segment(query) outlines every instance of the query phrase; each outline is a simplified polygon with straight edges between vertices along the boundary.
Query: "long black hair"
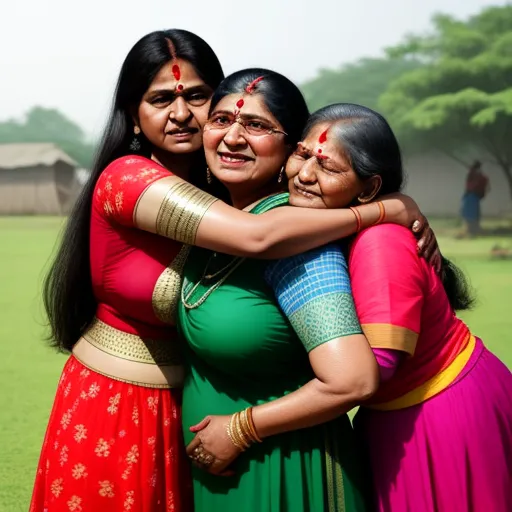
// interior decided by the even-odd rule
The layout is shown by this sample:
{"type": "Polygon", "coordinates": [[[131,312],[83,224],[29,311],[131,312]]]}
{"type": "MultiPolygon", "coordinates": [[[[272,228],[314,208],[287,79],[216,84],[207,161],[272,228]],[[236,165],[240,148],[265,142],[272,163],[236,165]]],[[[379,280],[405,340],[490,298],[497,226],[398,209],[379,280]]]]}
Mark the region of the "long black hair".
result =
{"type": "Polygon", "coordinates": [[[260,68],[250,68],[235,72],[224,79],[216,90],[211,100],[210,113],[225,96],[244,92],[247,86],[260,77],[262,78],[255,87],[254,92],[261,95],[268,110],[279,122],[287,134],[285,141],[290,145],[295,145],[300,139],[309,116],[307,104],[300,90],[294,83],[284,76],[271,70],[260,68]]]}
{"type": "MultiPolygon", "coordinates": [[[[153,32],[140,39],[129,52],[122,66],[115,91],[110,114],[98,147],[90,177],[84,186],[69,216],[58,251],[44,282],[43,299],[51,330],[50,343],[61,351],[70,351],[94,316],[97,304],[93,293],[91,277],[89,251],[89,237],[92,197],[97,180],[105,167],[115,159],[130,153],[130,144],[133,138],[133,124],[131,113],[140,103],[144,94],[162,67],[172,59],[168,43],[169,38],[175,47],[177,57],[189,62],[203,81],[214,90],[224,77],[219,60],[209,45],[198,36],[185,30],[173,29],[153,32]]],[[[149,151],[143,144],[141,154],[149,151]]]]}
{"type": "MultiPolygon", "coordinates": [[[[402,189],[405,181],[405,176],[399,144],[391,128],[385,118],[378,113],[366,107],[354,104],[342,103],[327,106],[313,113],[308,121],[304,131],[303,138],[317,124],[326,122],[335,123],[334,136],[348,158],[354,171],[361,180],[365,181],[374,176],[381,176],[382,184],[378,194],[382,195],[398,192],[402,189]]],[[[456,265],[446,258],[442,257],[442,282],[453,310],[465,310],[470,308],[474,302],[472,291],[465,275],[456,265]]]]}

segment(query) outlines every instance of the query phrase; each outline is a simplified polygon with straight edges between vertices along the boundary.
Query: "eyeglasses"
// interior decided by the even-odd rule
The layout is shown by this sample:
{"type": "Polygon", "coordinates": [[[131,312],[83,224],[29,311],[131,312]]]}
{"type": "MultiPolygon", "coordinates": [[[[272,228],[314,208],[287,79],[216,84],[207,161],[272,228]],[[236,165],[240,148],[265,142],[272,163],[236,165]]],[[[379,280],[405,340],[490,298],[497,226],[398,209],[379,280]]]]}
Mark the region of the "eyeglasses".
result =
{"type": "Polygon", "coordinates": [[[222,112],[213,115],[206,123],[205,128],[209,130],[222,130],[227,131],[235,123],[239,123],[249,135],[260,136],[278,133],[285,135],[289,135],[287,133],[274,127],[269,123],[261,119],[252,117],[244,117],[240,115],[235,116],[234,114],[222,112]]]}

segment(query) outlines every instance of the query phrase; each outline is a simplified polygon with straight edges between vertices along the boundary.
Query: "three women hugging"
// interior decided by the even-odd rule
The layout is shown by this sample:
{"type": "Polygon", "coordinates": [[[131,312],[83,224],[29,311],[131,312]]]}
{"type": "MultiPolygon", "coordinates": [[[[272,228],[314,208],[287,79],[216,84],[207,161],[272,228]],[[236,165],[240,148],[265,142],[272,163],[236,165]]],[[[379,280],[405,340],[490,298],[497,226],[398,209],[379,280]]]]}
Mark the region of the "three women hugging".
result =
{"type": "Polygon", "coordinates": [[[129,52],[121,68],[112,108],[91,174],[69,218],[58,253],[45,282],[44,297],[54,347],[71,353],[63,370],[43,444],[30,511],[224,512],[391,511],[508,511],[512,490],[512,379],[509,371],[455,314],[473,303],[463,273],[439,253],[434,235],[412,199],[399,193],[405,177],[398,142],[384,117],[369,109],[355,104],[332,104],[310,115],[300,90],[284,76],[266,69],[244,69],[225,78],[216,55],[204,40],[189,32],[175,29],[146,34],[129,52]],[[346,412],[361,404],[352,427],[346,412]]]}

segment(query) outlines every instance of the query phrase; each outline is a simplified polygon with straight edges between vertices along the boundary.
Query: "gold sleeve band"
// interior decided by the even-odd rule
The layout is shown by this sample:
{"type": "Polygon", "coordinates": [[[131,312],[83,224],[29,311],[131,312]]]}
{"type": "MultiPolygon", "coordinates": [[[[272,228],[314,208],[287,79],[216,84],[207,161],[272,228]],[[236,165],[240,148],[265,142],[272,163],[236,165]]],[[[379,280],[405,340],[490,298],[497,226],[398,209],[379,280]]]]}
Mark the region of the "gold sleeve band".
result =
{"type": "Polygon", "coordinates": [[[409,329],[394,325],[383,323],[373,323],[371,324],[362,324],[361,327],[371,347],[376,348],[394,349],[406,352],[410,355],[414,355],[415,350],[418,337],[418,334],[409,329]]]}
{"type": "Polygon", "coordinates": [[[212,204],[218,199],[190,184],[185,182],[180,182],[172,187],[167,193],[163,200],[158,213],[156,221],[156,233],[163,236],[194,246],[197,231],[200,223],[204,215],[212,204]]]}

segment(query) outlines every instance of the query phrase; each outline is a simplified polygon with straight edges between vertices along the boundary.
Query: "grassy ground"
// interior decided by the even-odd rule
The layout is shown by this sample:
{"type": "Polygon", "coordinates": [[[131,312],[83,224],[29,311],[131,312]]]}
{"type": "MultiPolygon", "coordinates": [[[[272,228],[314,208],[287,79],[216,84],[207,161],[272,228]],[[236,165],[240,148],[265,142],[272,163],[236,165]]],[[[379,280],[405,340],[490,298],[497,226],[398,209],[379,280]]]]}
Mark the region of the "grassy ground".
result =
{"type": "MultiPolygon", "coordinates": [[[[40,289],[43,273],[63,219],[34,217],[22,218],[0,218],[0,342],[1,371],[0,379],[0,512],[23,512],[27,510],[37,460],[59,374],[65,359],[46,348],[43,341],[42,310],[40,299],[40,289]]],[[[489,256],[491,248],[497,243],[512,248],[512,238],[491,236],[475,240],[454,240],[455,227],[449,222],[440,221],[433,223],[438,231],[443,251],[457,262],[469,275],[478,295],[478,303],[475,310],[463,316],[475,333],[484,338],[489,347],[512,367],[512,346],[510,332],[512,325],[511,304],[512,276],[512,260],[492,261],[489,256]]]]}

